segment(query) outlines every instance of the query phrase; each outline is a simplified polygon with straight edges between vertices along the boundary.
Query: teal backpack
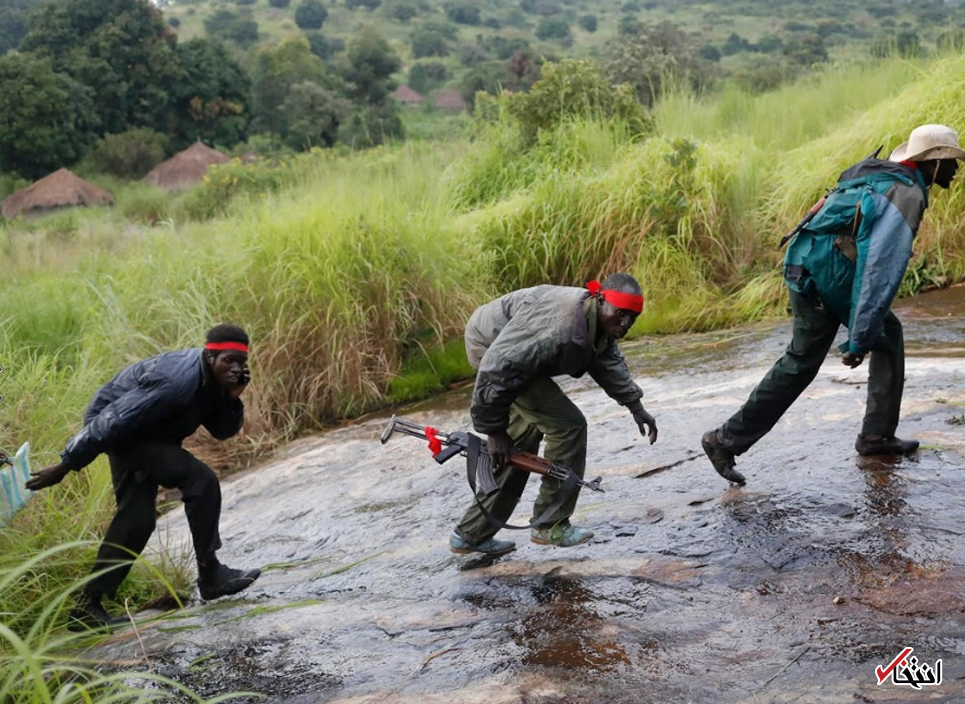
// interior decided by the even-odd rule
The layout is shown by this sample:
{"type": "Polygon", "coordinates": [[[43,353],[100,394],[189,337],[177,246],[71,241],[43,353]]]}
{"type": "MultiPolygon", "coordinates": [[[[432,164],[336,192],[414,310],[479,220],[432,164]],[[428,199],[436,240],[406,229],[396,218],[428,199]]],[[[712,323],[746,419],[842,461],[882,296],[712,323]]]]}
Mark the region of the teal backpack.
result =
{"type": "Polygon", "coordinates": [[[815,204],[793,230],[781,239],[779,249],[805,229],[811,234],[843,236],[853,240],[863,220],[869,213],[874,217],[874,208],[862,207],[862,202],[869,188],[880,193],[886,191],[896,179],[908,185],[916,184],[916,178],[911,169],[901,163],[877,158],[880,148],[872,155],[841,173],[835,187],[827,191],[826,195],[815,204]]]}

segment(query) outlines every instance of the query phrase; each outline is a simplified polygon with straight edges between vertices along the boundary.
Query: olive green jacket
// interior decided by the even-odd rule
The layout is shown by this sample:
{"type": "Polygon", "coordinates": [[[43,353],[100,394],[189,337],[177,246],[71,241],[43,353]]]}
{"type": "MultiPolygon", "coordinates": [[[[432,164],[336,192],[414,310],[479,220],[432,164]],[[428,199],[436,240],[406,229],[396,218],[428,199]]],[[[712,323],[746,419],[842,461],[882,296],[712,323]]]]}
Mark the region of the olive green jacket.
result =
{"type": "Polygon", "coordinates": [[[578,378],[587,373],[619,404],[626,406],[641,400],[642,390],[633,380],[616,342],[597,332],[597,300],[584,288],[540,285],[510,293],[476,309],[466,326],[465,341],[468,360],[477,373],[471,408],[474,430],[486,434],[506,430],[509,424],[509,410],[518,393],[530,380],[566,374],[578,378]]]}

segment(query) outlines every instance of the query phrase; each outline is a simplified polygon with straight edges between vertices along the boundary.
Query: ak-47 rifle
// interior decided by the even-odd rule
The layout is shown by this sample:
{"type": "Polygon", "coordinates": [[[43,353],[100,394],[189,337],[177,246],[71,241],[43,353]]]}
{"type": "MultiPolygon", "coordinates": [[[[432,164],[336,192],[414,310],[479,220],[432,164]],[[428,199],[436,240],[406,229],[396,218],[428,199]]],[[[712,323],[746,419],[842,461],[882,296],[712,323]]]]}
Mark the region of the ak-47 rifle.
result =
{"type": "Polygon", "coordinates": [[[797,225],[787,234],[783,236],[778,245],[778,249],[782,249],[786,243],[794,237],[809,223],[825,204],[828,196],[824,196],[811,207],[807,213],[797,225]]]}
{"type": "MultiPolygon", "coordinates": [[[[460,431],[446,433],[393,415],[380,437],[383,445],[397,432],[427,440],[436,462],[442,464],[457,455],[467,456],[467,471],[472,488],[487,496],[499,490],[493,474],[491,458],[485,445],[480,437],[471,433],[460,431]]],[[[588,482],[575,475],[573,470],[531,453],[514,450],[509,453],[507,462],[512,467],[533,473],[553,477],[566,483],[602,492],[600,476],[588,482]]]]}

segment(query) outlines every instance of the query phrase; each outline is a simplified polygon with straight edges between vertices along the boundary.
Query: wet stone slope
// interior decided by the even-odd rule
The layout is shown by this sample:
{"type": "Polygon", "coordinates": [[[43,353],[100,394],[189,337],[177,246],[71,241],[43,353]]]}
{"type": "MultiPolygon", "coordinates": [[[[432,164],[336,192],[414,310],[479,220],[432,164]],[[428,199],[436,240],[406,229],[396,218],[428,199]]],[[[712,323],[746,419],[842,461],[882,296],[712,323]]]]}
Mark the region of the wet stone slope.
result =
{"type": "MultiPolygon", "coordinates": [[[[452,555],[446,537],[470,498],[460,462],[439,467],[421,441],[399,436],[383,447],[377,440],[386,418],[373,418],[294,444],[269,463],[224,483],[223,557],[230,565],[266,567],[263,577],[245,595],[190,607],[159,620],[144,616],[137,633],[119,634],[96,652],[108,661],[140,662],[209,695],[238,690],[257,691],[278,704],[339,703],[484,704],[961,702],[965,697],[965,289],[920,296],[900,306],[909,352],[901,434],[920,438],[924,448],[908,458],[862,459],[852,449],[864,407],[866,365],[852,372],[830,357],[813,385],[761,443],[738,461],[749,483],[742,489],[728,487],[701,454],[699,436],[736,410],[787,342],[789,323],[627,343],[624,348],[661,432],[654,447],[640,438],[630,417],[587,379],[562,382],[590,421],[588,476],[602,475],[605,494],[583,493],[575,519],[598,534],[593,543],[567,550],[530,544],[527,531],[517,533],[518,551],[495,560],[452,555]],[[943,662],[941,685],[876,684],[875,667],[886,667],[907,646],[926,663],[943,662]]],[[[468,390],[402,411],[408,418],[446,430],[468,429],[468,390]]],[[[188,546],[185,519],[177,512],[164,518],[158,534],[163,543],[188,546]]],[[[537,487],[533,479],[514,518],[525,523],[537,487]]]]}

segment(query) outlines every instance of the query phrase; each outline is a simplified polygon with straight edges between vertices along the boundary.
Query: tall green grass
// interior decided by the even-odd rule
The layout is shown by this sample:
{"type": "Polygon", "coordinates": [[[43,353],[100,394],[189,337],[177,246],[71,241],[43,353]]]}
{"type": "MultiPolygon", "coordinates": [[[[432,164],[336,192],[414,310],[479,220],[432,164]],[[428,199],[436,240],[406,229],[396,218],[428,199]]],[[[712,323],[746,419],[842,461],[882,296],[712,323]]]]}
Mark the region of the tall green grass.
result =
{"type": "MultiPolygon", "coordinates": [[[[965,57],[916,67],[898,62],[826,72],[795,87],[757,98],[730,92],[715,100],[671,96],[656,109],[659,134],[643,139],[618,121],[570,116],[523,145],[509,120],[497,119],[470,143],[417,143],[343,157],[315,152],[275,164],[224,166],[194,190],[168,199],[139,185],[116,185],[118,207],[96,213],[73,211],[33,221],[16,221],[0,227],[0,367],[0,447],[8,451],[30,439],[38,467],[52,462],[79,422],[92,392],[125,365],[163,350],[199,345],[211,324],[227,320],[247,327],[252,339],[253,382],[246,396],[245,434],[224,444],[197,438],[192,446],[217,467],[235,466],[300,433],[379,406],[419,397],[467,372],[458,339],[473,307],[513,288],[547,282],[576,285],[619,269],[635,273],[648,302],[633,334],[705,329],[782,313],[785,304],[776,242],[841,170],[882,143],[892,149],[916,124],[935,121],[965,127],[965,57]]],[[[62,541],[99,538],[111,506],[109,480],[103,460],[36,498],[5,533],[16,536],[8,550],[35,554],[62,541]]],[[[962,186],[933,195],[904,291],[965,278],[962,186]]],[[[85,553],[71,570],[56,566],[58,585],[82,576],[91,556],[85,553]]],[[[135,593],[140,604],[156,584],[135,593]]]]}
{"type": "Polygon", "coordinates": [[[139,665],[104,663],[84,652],[99,639],[88,634],[71,633],[63,630],[62,625],[66,612],[72,607],[72,595],[84,585],[80,578],[71,584],[50,584],[43,579],[46,575],[60,573],[59,563],[73,563],[73,555],[84,550],[83,543],[69,542],[38,553],[18,556],[16,561],[5,555],[0,575],[0,699],[4,704],[90,704],[169,702],[173,700],[214,703],[237,698],[237,693],[227,693],[217,698],[205,700],[174,680],[154,673],[148,660],[139,665]]]}
{"type": "Polygon", "coordinates": [[[921,62],[913,62],[895,57],[885,60],[856,62],[815,67],[811,73],[800,80],[763,94],[753,94],[729,84],[720,93],[698,96],[684,87],[669,91],[653,109],[659,133],[674,137],[693,138],[697,136],[704,140],[751,139],[757,147],[776,156],[804,145],[840,127],[850,127],[866,111],[897,94],[929,73],[931,67],[921,62]]]}
{"type": "MultiPolygon", "coordinates": [[[[732,88],[717,96],[700,98],[681,92],[668,94],[655,110],[659,135],[642,142],[625,137],[612,125],[581,118],[540,134],[536,149],[519,149],[512,121],[502,114],[465,159],[450,169],[450,185],[465,228],[483,239],[492,275],[501,290],[547,281],[579,285],[588,278],[622,268],[638,275],[650,302],[635,331],[671,332],[719,326],[781,312],[785,305],[776,242],[847,166],[885,144],[884,157],[919,123],[942,122],[962,126],[965,57],[957,56],[926,65],[894,60],[832,68],[769,94],[754,96],[732,88]]],[[[903,292],[962,279],[962,187],[958,181],[950,193],[934,192],[903,292]]]]}

